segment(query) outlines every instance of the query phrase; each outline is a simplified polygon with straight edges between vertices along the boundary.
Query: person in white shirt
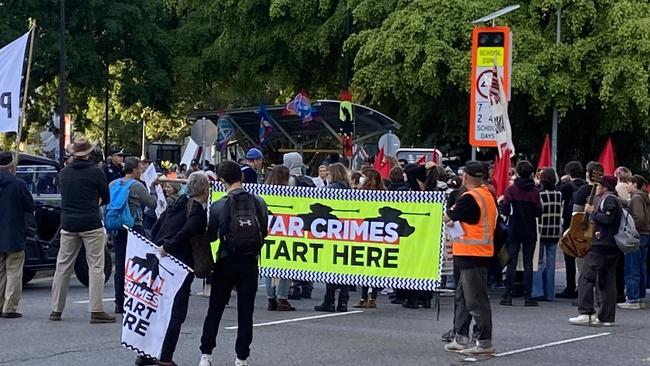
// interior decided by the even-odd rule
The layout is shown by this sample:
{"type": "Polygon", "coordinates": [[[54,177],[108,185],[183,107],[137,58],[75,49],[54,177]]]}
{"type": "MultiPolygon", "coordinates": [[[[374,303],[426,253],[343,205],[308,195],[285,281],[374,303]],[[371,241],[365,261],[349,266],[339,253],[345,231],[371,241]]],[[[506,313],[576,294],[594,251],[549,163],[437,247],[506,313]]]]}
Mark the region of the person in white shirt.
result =
{"type": "Polygon", "coordinates": [[[329,174],[328,167],[325,165],[320,165],[319,168],[317,177],[312,178],[317,188],[323,188],[327,187],[327,178],[329,174]]]}

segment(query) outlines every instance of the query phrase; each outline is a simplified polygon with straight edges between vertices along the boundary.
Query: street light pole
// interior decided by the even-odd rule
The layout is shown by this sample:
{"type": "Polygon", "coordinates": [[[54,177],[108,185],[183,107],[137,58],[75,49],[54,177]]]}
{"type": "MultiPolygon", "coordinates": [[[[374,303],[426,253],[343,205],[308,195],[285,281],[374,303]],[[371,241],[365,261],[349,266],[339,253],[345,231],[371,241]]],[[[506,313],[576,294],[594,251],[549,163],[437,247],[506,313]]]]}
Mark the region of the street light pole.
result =
{"type": "Polygon", "coordinates": [[[60,74],[59,97],[59,152],[59,158],[62,165],[65,159],[65,126],[66,96],[66,86],[65,63],[65,0],[60,0],[60,74]]]}
{"type": "MultiPolygon", "coordinates": [[[[552,119],[552,144],[551,161],[553,169],[557,169],[558,140],[558,110],[557,103],[553,110],[552,119]]],[[[559,45],[561,42],[561,8],[558,8],[557,12],[556,33],[556,45],[559,45]]]]}

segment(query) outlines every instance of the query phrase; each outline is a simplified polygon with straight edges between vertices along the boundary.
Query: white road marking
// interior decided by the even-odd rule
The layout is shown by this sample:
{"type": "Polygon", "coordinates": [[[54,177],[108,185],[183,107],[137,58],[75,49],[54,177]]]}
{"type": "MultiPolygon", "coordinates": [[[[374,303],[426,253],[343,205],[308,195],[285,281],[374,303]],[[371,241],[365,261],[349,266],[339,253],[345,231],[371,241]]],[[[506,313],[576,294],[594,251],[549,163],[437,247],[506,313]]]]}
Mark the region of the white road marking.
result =
{"type": "MultiPolygon", "coordinates": [[[[347,312],[336,313],[320,315],[305,317],[289,319],[269,322],[264,323],[254,324],[253,327],[257,327],[273,325],[289,323],[302,321],[309,320],[326,318],[339,316],[350,315],[354,314],[363,313],[360,309],[355,311],[351,311],[347,312]]],[[[233,330],[238,329],[238,326],[233,326],[229,327],[225,327],[226,330],[233,330]]]]}
{"type": "MultiPolygon", "coordinates": [[[[87,304],[91,301],[87,300],[84,300],[80,301],[75,301],[74,304],[87,304]]],[[[115,301],[115,298],[106,298],[101,301],[106,302],[115,301]]]]}
{"type": "Polygon", "coordinates": [[[546,348],[559,345],[581,341],[601,337],[606,336],[612,334],[609,332],[600,333],[581,337],[558,341],[544,344],[520,349],[501,353],[496,354],[495,357],[502,357],[522,353],[535,350],[546,348]]]}

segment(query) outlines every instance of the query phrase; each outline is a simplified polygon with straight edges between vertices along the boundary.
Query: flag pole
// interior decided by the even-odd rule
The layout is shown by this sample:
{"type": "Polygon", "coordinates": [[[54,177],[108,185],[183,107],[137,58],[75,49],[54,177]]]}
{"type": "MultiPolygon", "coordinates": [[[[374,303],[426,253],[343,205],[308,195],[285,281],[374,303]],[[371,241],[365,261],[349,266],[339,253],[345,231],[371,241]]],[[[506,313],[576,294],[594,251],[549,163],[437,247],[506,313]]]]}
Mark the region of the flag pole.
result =
{"type": "Polygon", "coordinates": [[[26,107],[27,102],[28,88],[30,76],[32,59],[34,38],[35,34],[36,26],[36,21],[30,18],[30,37],[27,67],[24,86],[23,96],[21,108],[21,112],[20,116],[16,140],[16,153],[18,154],[20,147],[21,136],[25,121],[26,107]]]}

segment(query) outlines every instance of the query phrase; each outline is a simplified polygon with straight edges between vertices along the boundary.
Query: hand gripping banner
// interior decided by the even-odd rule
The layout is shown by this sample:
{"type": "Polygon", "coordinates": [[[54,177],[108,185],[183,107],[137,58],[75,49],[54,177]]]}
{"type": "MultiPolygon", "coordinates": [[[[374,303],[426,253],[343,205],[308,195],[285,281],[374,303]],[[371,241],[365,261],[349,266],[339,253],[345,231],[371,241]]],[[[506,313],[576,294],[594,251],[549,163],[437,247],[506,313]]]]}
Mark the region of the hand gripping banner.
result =
{"type": "MultiPolygon", "coordinates": [[[[262,197],[269,207],[269,234],[262,249],[260,274],[267,277],[364,286],[419,290],[434,290],[439,286],[443,237],[442,220],[445,197],[443,192],[400,192],[334,189],[324,189],[253,184],[244,186],[246,190],[262,197]]],[[[214,202],[226,194],[223,186],[215,183],[210,201],[214,202]]],[[[219,243],[212,243],[216,252],[219,243]]]]}
{"type": "Polygon", "coordinates": [[[165,337],[169,323],[174,300],[177,292],[191,270],[177,259],[171,256],[160,257],[158,253],[158,247],[137,233],[129,229],[128,236],[125,269],[125,297],[122,336],[122,345],[135,351],[140,355],[156,358],[160,356],[163,341],[165,337]]]}

